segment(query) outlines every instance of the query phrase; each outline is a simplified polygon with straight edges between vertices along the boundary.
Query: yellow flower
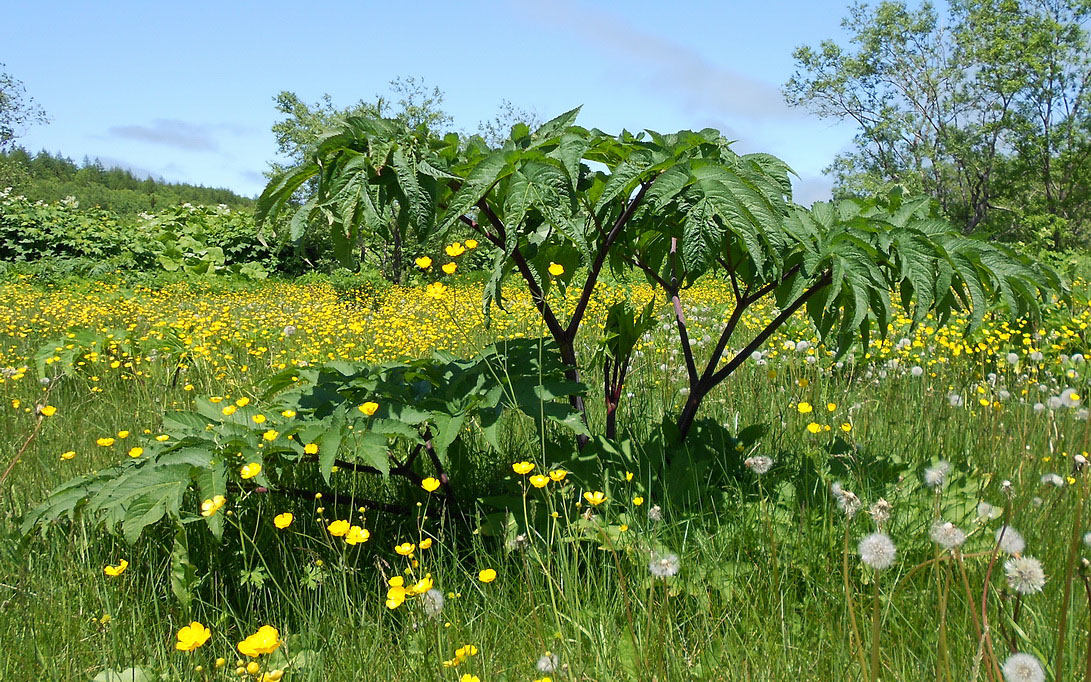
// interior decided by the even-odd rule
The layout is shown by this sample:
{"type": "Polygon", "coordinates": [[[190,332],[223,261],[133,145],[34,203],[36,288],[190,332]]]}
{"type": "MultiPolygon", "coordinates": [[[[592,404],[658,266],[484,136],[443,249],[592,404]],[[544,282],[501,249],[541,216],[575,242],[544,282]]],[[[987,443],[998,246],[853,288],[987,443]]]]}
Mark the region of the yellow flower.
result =
{"type": "Polygon", "coordinates": [[[631,472],[626,472],[624,476],[625,480],[625,481],[630,482],[633,480],[634,474],[631,472]]]}
{"type": "Polygon", "coordinates": [[[461,676],[459,682],[480,682],[480,678],[478,676],[467,673],[461,676]]]}
{"type": "Polygon", "coordinates": [[[282,669],[275,669],[266,673],[262,674],[260,678],[257,678],[257,682],[279,682],[283,677],[286,672],[282,669]]]}
{"type": "Polygon", "coordinates": [[[389,588],[387,593],[386,606],[389,609],[395,609],[403,603],[407,595],[406,589],[399,583],[398,585],[394,585],[389,588]]]}
{"type": "Polygon", "coordinates": [[[842,431],[847,433],[851,431],[852,429],[852,424],[848,422],[845,422],[840,425],[840,427],[842,431]]]}
{"type": "Polygon", "coordinates": [[[549,472],[549,478],[555,482],[559,482],[563,481],[566,476],[568,472],[562,469],[558,469],[549,472]]]}
{"type": "Polygon", "coordinates": [[[200,622],[194,621],[187,626],[182,627],[177,634],[176,650],[190,652],[198,648],[207,642],[211,635],[210,630],[200,622]]]}
{"type": "Polygon", "coordinates": [[[798,412],[801,414],[807,414],[812,412],[813,408],[811,404],[807,402],[800,402],[797,407],[798,412]]]}
{"type": "Polygon", "coordinates": [[[354,524],[344,536],[344,541],[350,545],[355,545],[366,542],[370,539],[370,531],[354,524]]]}
{"type": "Polygon", "coordinates": [[[480,571],[478,576],[480,581],[484,583],[491,583],[496,579],[497,575],[496,570],[489,568],[480,571]]]}
{"type": "Polygon", "coordinates": [[[346,520],[335,520],[328,525],[327,529],[330,534],[336,537],[340,537],[346,535],[350,529],[350,523],[346,520]]]}
{"type": "Polygon", "coordinates": [[[304,446],[304,452],[307,454],[312,455],[317,453],[319,449],[317,444],[313,443],[309,443],[304,446]]]}
{"type": "Polygon", "coordinates": [[[401,575],[391,577],[388,581],[388,585],[392,587],[400,587],[404,585],[404,579],[401,575]]]}
{"type": "Polygon", "coordinates": [[[465,249],[459,242],[455,242],[445,248],[445,251],[449,257],[456,257],[464,253],[465,249]]]}
{"type": "Polygon", "coordinates": [[[433,477],[427,477],[421,481],[421,487],[428,492],[432,492],[439,488],[440,484],[439,480],[433,477]]]}
{"type": "Polygon", "coordinates": [[[76,455],[75,451],[66,451],[59,456],[63,460],[69,460],[74,459],[76,455]]]}
{"type": "Polygon", "coordinates": [[[255,463],[249,463],[243,466],[240,471],[241,478],[245,480],[256,477],[261,471],[262,467],[260,463],[253,462],[255,463]]]}
{"type": "Polygon", "coordinates": [[[411,556],[416,549],[416,545],[412,543],[406,542],[399,545],[395,546],[395,550],[399,555],[406,556],[411,556]]]}
{"type": "Polygon", "coordinates": [[[432,258],[425,256],[415,259],[415,263],[420,269],[425,270],[429,269],[432,264],[432,258]]]}
{"type": "Polygon", "coordinates": [[[411,594],[421,595],[431,590],[434,586],[434,581],[429,574],[420,579],[413,585],[406,590],[411,594]]]}
{"type": "Polygon", "coordinates": [[[261,424],[266,422],[267,418],[264,415],[258,414],[251,416],[252,421],[257,424],[261,424]]]}
{"type": "Polygon", "coordinates": [[[200,512],[203,517],[210,517],[213,515],[225,504],[226,500],[223,495],[217,495],[212,498],[204,500],[201,505],[201,510],[200,512]]]}
{"type": "Polygon", "coordinates": [[[557,277],[562,275],[565,271],[563,266],[554,262],[551,262],[548,268],[548,271],[551,276],[557,277]]]}
{"type": "Polygon", "coordinates": [[[813,434],[817,434],[822,430],[822,426],[817,423],[811,422],[806,427],[809,432],[813,434]]]}
{"type": "Polygon", "coordinates": [[[516,474],[525,475],[529,473],[534,469],[535,465],[526,461],[513,463],[512,467],[516,474]]]}
{"type": "Polygon", "coordinates": [[[827,410],[830,412],[834,412],[837,408],[837,404],[833,402],[828,402],[826,406],[827,410]]]}
{"type": "Polygon", "coordinates": [[[250,399],[246,397],[241,397],[234,402],[239,407],[244,407],[250,403],[250,399]]]}
{"type": "Polygon", "coordinates": [[[467,239],[464,243],[466,249],[473,249],[478,246],[478,242],[474,239],[467,239]]]}
{"type": "Polygon", "coordinates": [[[530,477],[529,480],[532,485],[537,488],[542,488],[548,485],[549,479],[546,475],[537,474],[530,477]]]}
{"type": "Polygon", "coordinates": [[[428,550],[432,545],[434,541],[430,538],[426,538],[421,540],[418,546],[420,550],[428,550]]]}
{"type": "Polygon", "coordinates": [[[607,499],[604,493],[600,491],[592,492],[586,492],[582,495],[586,501],[593,506],[597,506],[604,502],[607,499]]]}
{"type": "Polygon", "coordinates": [[[296,416],[296,412],[293,410],[289,409],[281,412],[281,415],[285,417],[286,418],[293,418],[296,416]]]}
{"type": "Polygon", "coordinates": [[[114,577],[120,576],[125,571],[129,564],[128,560],[121,559],[117,565],[108,565],[104,567],[104,573],[109,576],[114,577]]]}
{"type": "Polygon", "coordinates": [[[373,416],[379,407],[379,403],[369,401],[365,402],[357,408],[360,412],[369,417],[373,416]]]}
{"type": "Polygon", "coordinates": [[[156,435],[155,440],[159,442],[164,442],[170,439],[170,436],[166,434],[161,434],[157,436],[156,435]]]}
{"type": "Polygon", "coordinates": [[[57,408],[51,405],[45,405],[39,409],[39,413],[45,417],[49,417],[53,416],[56,412],[57,408]]]}
{"type": "Polygon", "coordinates": [[[275,441],[280,434],[275,430],[271,429],[263,433],[263,440],[270,442],[275,441]]]}
{"type": "Polygon", "coordinates": [[[272,626],[264,625],[255,633],[249,636],[237,645],[239,652],[250,657],[256,657],[263,654],[268,654],[274,651],[282,644],[278,630],[272,626]]]}
{"type": "Polygon", "coordinates": [[[133,447],[128,451],[128,455],[132,458],[138,458],[142,455],[144,451],[142,447],[133,447]]]}
{"type": "Polygon", "coordinates": [[[104,447],[112,446],[115,442],[115,439],[112,437],[103,437],[96,440],[97,445],[104,447]]]}
{"type": "Polygon", "coordinates": [[[237,407],[233,404],[229,404],[222,408],[221,411],[224,416],[229,416],[233,414],[237,411],[237,407]]]}
{"type": "Polygon", "coordinates": [[[447,291],[447,287],[439,281],[428,285],[425,290],[425,295],[431,298],[437,299],[441,299],[447,291]]]}
{"type": "Polygon", "coordinates": [[[442,265],[441,270],[445,273],[449,275],[454,274],[457,268],[457,264],[453,262],[442,265]]]}
{"type": "Polygon", "coordinates": [[[125,430],[124,430],[117,432],[117,436],[122,439],[126,439],[129,435],[129,431],[125,430]]]}
{"type": "Polygon", "coordinates": [[[640,496],[637,496],[632,499],[632,502],[633,506],[641,506],[644,502],[644,498],[640,496]]]}
{"type": "Polygon", "coordinates": [[[291,525],[294,519],[294,515],[289,512],[285,512],[274,517],[274,525],[279,529],[284,529],[291,525]]]}

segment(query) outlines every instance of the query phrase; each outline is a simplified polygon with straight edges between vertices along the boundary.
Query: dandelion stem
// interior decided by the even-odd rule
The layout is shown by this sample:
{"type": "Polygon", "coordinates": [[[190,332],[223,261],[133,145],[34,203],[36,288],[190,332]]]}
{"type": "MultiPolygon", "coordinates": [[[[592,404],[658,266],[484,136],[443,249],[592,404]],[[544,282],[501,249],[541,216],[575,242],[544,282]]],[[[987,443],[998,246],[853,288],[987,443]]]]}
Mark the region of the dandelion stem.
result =
{"type": "Polygon", "coordinates": [[[1054,679],[1059,680],[1065,679],[1064,674],[1064,651],[1066,643],[1068,610],[1071,598],[1072,585],[1075,567],[1081,539],[1083,509],[1085,501],[1087,484],[1085,479],[1080,481],[1078,488],[1078,497],[1066,564],[1064,586],[1059,618],[1057,640],[1054,658],[1054,679]]]}
{"type": "Polygon", "coordinates": [[[854,651],[857,658],[863,674],[867,675],[868,667],[862,650],[863,644],[856,618],[849,576],[849,526],[846,522],[844,538],[842,564],[845,601],[850,623],[850,650],[854,651]]]}
{"type": "Polygon", "coordinates": [[[879,682],[880,660],[881,609],[880,598],[880,583],[879,572],[875,571],[873,575],[873,598],[871,632],[871,647],[870,678],[871,682],[879,682]]]}

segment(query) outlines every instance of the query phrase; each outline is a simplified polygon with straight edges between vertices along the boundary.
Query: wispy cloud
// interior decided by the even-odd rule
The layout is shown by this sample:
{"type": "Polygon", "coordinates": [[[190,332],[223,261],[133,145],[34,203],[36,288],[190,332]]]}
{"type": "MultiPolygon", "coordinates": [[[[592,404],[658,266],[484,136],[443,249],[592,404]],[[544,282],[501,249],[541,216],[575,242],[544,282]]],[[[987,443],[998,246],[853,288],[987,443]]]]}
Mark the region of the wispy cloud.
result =
{"type": "Polygon", "coordinates": [[[150,126],[142,125],[127,125],[111,127],[108,132],[111,136],[163,145],[189,151],[214,151],[218,149],[218,143],[215,139],[209,126],[199,125],[175,119],[155,119],[150,126]]]}
{"type": "Polygon", "coordinates": [[[786,105],[777,86],[753,78],[739,71],[713,62],[686,44],[643,31],[621,16],[578,6],[568,0],[525,1],[521,6],[539,21],[552,24],[567,33],[580,37],[593,47],[629,63],[631,78],[659,94],[677,98],[679,105],[717,116],[726,115],[754,120],[797,119],[802,116],[786,105]]]}
{"type": "Polygon", "coordinates": [[[217,151],[221,148],[216,135],[224,132],[234,135],[244,134],[245,130],[239,126],[227,124],[200,124],[174,119],[154,119],[151,125],[129,125],[115,126],[108,129],[108,134],[113,137],[142,141],[189,151],[217,151]]]}

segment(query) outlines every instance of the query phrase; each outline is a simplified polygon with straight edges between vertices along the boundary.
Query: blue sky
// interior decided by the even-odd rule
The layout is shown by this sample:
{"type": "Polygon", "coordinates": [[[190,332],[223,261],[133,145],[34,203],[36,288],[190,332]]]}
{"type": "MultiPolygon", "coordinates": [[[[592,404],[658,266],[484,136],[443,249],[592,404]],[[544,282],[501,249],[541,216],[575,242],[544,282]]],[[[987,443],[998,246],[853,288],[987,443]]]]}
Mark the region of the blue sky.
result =
{"type": "Polygon", "coordinates": [[[50,124],[28,129],[20,142],[32,150],[58,151],[77,160],[87,156],[172,180],[231,188],[246,195],[258,194],[265,184],[261,174],[276,154],[270,127],[277,119],[272,97],[287,89],[312,102],[328,92],[339,107],[386,93],[390,79],[414,75],[443,90],[457,129],[474,132],[480,121],[492,118],[504,98],[545,118],[582,104],[580,123],[613,132],[649,128],[662,131],[715,126],[737,141],[737,151],[770,151],[797,170],[797,201],[828,197],[829,182],[820,171],[851,142],[851,127],[817,119],[784,105],[779,88],[792,73],[792,48],[842,36],[839,24],[848,3],[794,0],[751,2],[580,2],[576,0],[493,2],[252,2],[22,2],[8,8],[0,59],[51,117],[50,124]]]}

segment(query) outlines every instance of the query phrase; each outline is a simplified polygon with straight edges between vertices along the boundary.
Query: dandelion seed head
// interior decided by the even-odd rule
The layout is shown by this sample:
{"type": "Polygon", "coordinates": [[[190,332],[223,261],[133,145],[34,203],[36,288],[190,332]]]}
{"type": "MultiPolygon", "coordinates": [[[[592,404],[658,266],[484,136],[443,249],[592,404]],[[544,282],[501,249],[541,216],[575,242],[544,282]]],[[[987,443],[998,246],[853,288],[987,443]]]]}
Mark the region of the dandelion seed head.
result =
{"type": "Polygon", "coordinates": [[[1055,487],[1060,488],[1065,485],[1064,479],[1056,473],[1048,473],[1041,476],[1040,481],[1041,485],[1051,485],[1055,487]]]}
{"type": "Polygon", "coordinates": [[[948,550],[961,546],[966,541],[966,534],[951,522],[945,522],[941,520],[937,520],[932,526],[930,534],[931,538],[935,543],[948,550]]]}
{"type": "Polygon", "coordinates": [[[647,516],[650,521],[657,522],[662,520],[662,508],[658,505],[652,505],[648,510],[647,516]]]}
{"type": "Polygon", "coordinates": [[[873,504],[868,511],[873,520],[876,524],[881,526],[891,519],[892,504],[883,498],[881,498],[873,504]]]}
{"type": "Polygon", "coordinates": [[[672,553],[668,553],[661,555],[653,555],[649,563],[649,571],[654,577],[662,579],[676,575],[680,568],[680,562],[678,556],[672,553]]]}
{"type": "Polygon", "coordinates": [[[1046,578],[1039,560],[1029,556],[1021,556],[1010,559],[1005,563],[1004,568],[1009,587],[1017,593],[1026,595],[1040,592],[1044,586],[1046,578]]]}
{"type": "Polygon", "coordinates": [[[762,475],[768,472],[775,462],[770,457],[762,455],[750,457],[744,461],[744,465],[757,475],[762,475]]]}
{"type": "Polygon", "coordinates": [[[986,520],[999,518],[1002,512],[1002,509],[982,500],[977,507],[977,515],[979,519],[984,519],[986,520]]]}
{"type": "Polygon", "coordinates": [[[439,589],[433,588],[421,595],[421,605],[422,609],[426,615],[432,618],[437,618],[440,614],[445,604],[445,599],[442,592],[439,589]]]}
{"type": "Polygon", "coordinates": [[[549,652],[547,652],[539,658],[536,664],[536,668],[539,672],[548,674],[555,672],[559,669],[559,659],[557,655],[549,652]]]}
{"type": "Polygon", "coordinates": [[[883,533],[873,533],[863,538],[858,545],[859,554],[862,561],[875,570],[882,570],[888,568],[893,564],[896,557],[896,548],[890,537],[883,533]]]}
{"type": "Polygon", "coordinates": [[[949,462],[942,460],[934,465],[925,469],[923,476],[925,484],[931,488],[938,488],[944,485],[950,466],[949,462]]]}
{"type": "Polygon", "coordinates": [[[999,544],[999,549],[1005,553],[1011,555],[1021,554],[1025,547],[1025,541],[1022,535],[1012,527],[1004,525],[997,529],[996,534],[996,540],[999,544]]]}
{"type": "Polygon", "coordinates": [[[1016,653],[1009,657],[1003,665],[1002,670],[1005,682],[1044,682],[1046,678],[1041,664],[1035,656],[1024,653],[1016,653]]]}

